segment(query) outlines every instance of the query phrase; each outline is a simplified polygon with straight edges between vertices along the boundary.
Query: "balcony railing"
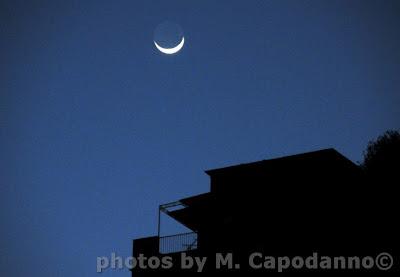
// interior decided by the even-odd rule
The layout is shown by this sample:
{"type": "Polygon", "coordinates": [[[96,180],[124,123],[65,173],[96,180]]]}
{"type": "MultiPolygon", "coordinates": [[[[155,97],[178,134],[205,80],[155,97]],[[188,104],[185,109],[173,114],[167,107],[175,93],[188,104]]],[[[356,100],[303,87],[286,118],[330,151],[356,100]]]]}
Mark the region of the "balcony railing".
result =
{"type": "Polygon", "coordinates": [[[191,232],[187,233],[179,234],[175,235],[165,236],[159,238],[159,252],[162,254],[174,253],[179,252],[184,252],[193,250],[197,249],[197,233],[195,232],[191,232]]]}

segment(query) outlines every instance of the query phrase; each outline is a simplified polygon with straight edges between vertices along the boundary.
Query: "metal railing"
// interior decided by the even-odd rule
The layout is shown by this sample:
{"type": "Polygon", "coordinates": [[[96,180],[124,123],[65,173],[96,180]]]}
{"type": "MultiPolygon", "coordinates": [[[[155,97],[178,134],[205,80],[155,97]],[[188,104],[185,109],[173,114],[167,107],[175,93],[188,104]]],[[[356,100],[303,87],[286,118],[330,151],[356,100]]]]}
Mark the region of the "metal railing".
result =
{"type": "Polygon", "coordinates": [[[174,253],[179,252],[184,252],[197,249],[197,233],[195,232],[188,232],[190,233],[186,233],[174,235],[159,237],[159,252],[162,254],[174,253]]]}

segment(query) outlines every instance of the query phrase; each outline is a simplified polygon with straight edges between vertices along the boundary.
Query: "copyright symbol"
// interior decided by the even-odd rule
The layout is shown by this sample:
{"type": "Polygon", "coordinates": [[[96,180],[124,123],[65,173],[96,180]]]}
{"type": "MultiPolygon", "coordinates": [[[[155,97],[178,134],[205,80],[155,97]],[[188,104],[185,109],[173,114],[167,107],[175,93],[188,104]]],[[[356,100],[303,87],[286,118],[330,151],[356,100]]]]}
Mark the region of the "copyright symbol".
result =
{"type": "Polygon", "coordinates": [[[378,255],[375,260],[375,263],[378,269],[383,270],[389,270],[393,265],[393,258],[389,253],[383,252],[378,255]]]}

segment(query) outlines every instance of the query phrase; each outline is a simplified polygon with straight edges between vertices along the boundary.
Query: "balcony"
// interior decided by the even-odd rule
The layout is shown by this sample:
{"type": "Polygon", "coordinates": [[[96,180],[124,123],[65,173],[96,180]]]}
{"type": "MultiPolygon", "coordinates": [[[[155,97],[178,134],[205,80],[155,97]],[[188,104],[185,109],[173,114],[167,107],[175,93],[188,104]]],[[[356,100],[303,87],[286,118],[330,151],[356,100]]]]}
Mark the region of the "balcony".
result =
{"type": "Polygon", "coordinates": [[[149,255],[162,255],[197,250],[199,249],[198,240],[198,227],[208,224],[207,215],[213,206],[211,201],[210,194],[207,193],[165,204],[159,206],[158,217],[158,232],[156,236],[139,239],[134,240],[134,250],[133,248],[134,257],[142,253],[146,253],[149,255]],[[165,227],[160,218],[165,218],[166,214],[168,219],[172,219],[173,224],[179,223],[177,224],[183,228],[173,230],[165,227]],[[163,226],[163,230],[161,230],[162,224],[163,226]],[[163,231],[167,228],[167,232],[163,231]]]}
{"type": "Polygon", "coordinates": [[[198,249],[197,248],[197,233],[195,232],[188,232],[190,233],[185,233],[174,235],[159,237],[159,253],[162,254],[166,254],[173,253],[190,251],[198,249]]]}
{"type": "Polygon", "coordinates": [[[161,237],[156,236],[138,239],[134,240],[134,247],[133,256],[137,257],[141,254],[144,254],[150,256],[162,254],[169,254],[196,250],[198,246],[197,242],[198,240],[198,234],[195,232],[191,232],[187,233],[183,233],[174,235],[170,235],[161,237]]]}
{"type": "Polygon", "coordinates": [[[177,201],[175,202],[168,203],[159,206],[158,231],[158,250],[160,254],[165,254],[183,252],[189,251],[197,249],[197,245],[198,237],[196,230],[191,229],[185,224],[177,218],[177,215],[185,215],[190,210],[187,204],[182,201],[177,201]],[[179,232],[178,234],[166,235],[162,235],[161,228],[161,219],[163,214],[167,215],[167,219],[172,220],[173,225],[176,229],[177,226],[179,230],[174,230],[179,232]]]}

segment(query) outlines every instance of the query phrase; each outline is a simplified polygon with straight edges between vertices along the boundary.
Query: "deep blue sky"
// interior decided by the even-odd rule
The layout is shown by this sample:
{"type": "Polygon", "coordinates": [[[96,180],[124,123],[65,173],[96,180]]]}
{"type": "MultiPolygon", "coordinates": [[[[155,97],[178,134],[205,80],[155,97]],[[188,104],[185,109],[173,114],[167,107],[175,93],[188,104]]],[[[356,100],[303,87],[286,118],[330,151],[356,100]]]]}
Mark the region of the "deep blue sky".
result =
{"type": "MultiPolygon", "coordinates": [[[[334,147],[352,160],[359,161],[368,141],[387,129],[400,127],[400,1],[254,1],[186,1],[29,1],[1,0],[0,7],[0,186],[1,199],[0,276],[27,276],[96,276],[96,256],[109,256],[112,251],[127,256],[131,253],[131,239],[157,233],[157,205],[209,190],[209,180],[202,170],[330,147],[334,147]],[[154,28],[166,19],[179,23],[186,37],[186,44],[179,54],[167,57],[156,51],[152,41],[154,28]]],[[[107,271],[104,276],[130,276],[128,271],[107,271]]]]}

